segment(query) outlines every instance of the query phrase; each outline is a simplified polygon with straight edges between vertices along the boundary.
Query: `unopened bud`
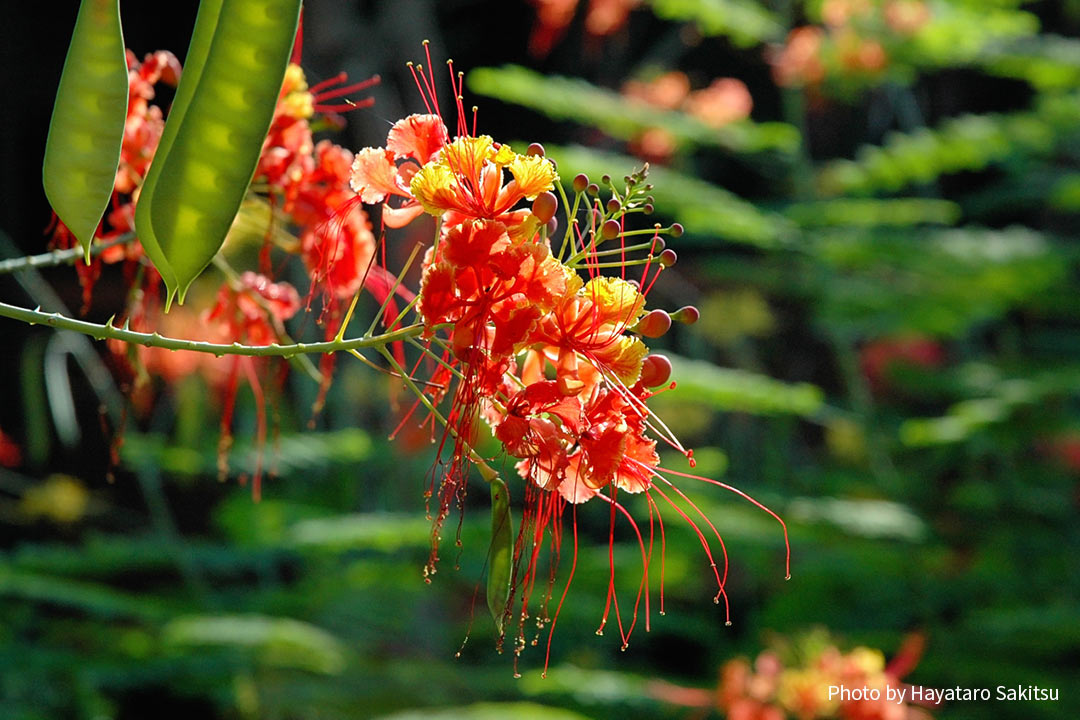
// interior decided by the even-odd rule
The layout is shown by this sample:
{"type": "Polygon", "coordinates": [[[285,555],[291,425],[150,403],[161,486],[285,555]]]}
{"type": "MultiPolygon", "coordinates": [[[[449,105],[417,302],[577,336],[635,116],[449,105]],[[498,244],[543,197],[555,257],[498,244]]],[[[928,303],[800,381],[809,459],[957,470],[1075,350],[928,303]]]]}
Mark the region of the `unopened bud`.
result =
{"type": "Polygon", "coordinates": [[[535,142],[529,145],[526,151],[526,156],[538,156],[542,157],[545,156],[545,150],[542,144],[535,142]]]}
{"type": "Polygon", "coordinates": [[[677,322],[687,325],[691,325],[697,322],[700,317],[700,311],[696,307],[687,305],[681,308],[671,314],[672,319],[677,322]]]}
{"type": "Polygon", "coordinates": [[[666,244],[663,238],[659,237],[654,238],[652,251],[654,254],[661,253],[665,250],[666,244]]]}
{"type": "Polygon", "coordinates": [[[559,225],[557,217],[552,217],[547,223],[546,228],[548,237],[553,237],[557,231],[559,225]]]}
{"type": "Polygon", "coordinates": [[[672,323],[672,318],[667,312],[661,309],[656,309],[645,314],[638,322],[634,328],[635,331],[645,337],[652,338],[657,338],[662,336],[670,330],[672,323]]]}
{"type": "Polygon", "coordinates": [[[621,230],[621,227],[618,221],[612,219],[604,222],[601,228],[601,235],[603,239],[608,240],[616,238],[619,234],[621,230]]]}
{"type": "Polygon", "coordinates": [[[649,355],[644,359],[641,370],[639,381],[646,387],[655,387],[666,384],[670,378],[672,371],[672,366],[670,360],[666,357],[662,355],[649,355]]]}
{"type": "Polygon", "coordinates": [[[611,179],[610,175],[606,174],[604,174],[601,179],[601,183],[605,185],[606,185],[610,184],[611,180],[611,179]]]}
{"type": "Polygon", "coordinates": [[[643,209],[645,215],[651,215],[654,211],[654,207],[652,203],[647,203],[643,209]]]}
{"type": "Polygon", "coordinates": [[[606,206],[609,213],[613,213],[617,211],[621,208],[621,204],[618,199],[614,198],[609,199],[606,206]]]}
{"type": "Polygon", "coordinates": [[[666,268],[674,265],[677,260],[677,254],[673,249],[667,248],[660,254],[658,259],[662,267],[666,268]]]}
{"type": "Polygon", "coordinates": [[[683,235],[684,231],[684,227],[679,223],[675,223],[671,226],[670,231],[671,236],[677,238],[683,235]]]}
{"type": "Polygon", "coordinates": [[[585,192],[590,183],[588,176],[583,173],[578,173],[573,179],[572,185],[575,193],[581,193],[585,192]]]}
{"type": "Polygon", "coordinates": [[[586,188],[586,192],[590,195],[595,196],[599,194],[599,186],[595,183],[589,183],[586,188]]]}
{"type": "Polygon", "coordinates": [[[558,204],[556,197],[551,191],[540,193],[533,202],[532,207],[532,211],[541,224],[545,224],[554,217],[557,210],[558,204]]]}

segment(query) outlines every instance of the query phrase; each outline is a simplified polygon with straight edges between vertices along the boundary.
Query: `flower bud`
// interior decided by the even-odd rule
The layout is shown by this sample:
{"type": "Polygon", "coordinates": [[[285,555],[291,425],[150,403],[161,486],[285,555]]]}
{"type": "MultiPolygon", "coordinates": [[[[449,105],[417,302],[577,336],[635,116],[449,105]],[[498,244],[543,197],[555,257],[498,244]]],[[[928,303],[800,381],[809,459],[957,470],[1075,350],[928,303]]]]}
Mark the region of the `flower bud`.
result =
{"type": "Polygon", "coordinates": [[[647,203],[643,209],[645,215],[651,215],[654,211],[654,207],[652,203],[647,203]]]}
{"type": "Polygon", "coordinates": [[[677,260],[677,254],[673,249],[667,248],[660,254],[658,259],[662,267],[667,268],[673,266],[677,260]]]}
{"type": "Polygon", "coordinates": [[[679,223],[675,223],[671,226],[670,231],[671,236],[677,238],[683,235],[684,231],[684,227],[679,223]]]}
{"type": "Polygon", "coordinates": [[[610,240],[616,238],[621,231],[621,227],[618,221],[611,219],[604,222],[601,228],[601,235],[604,240],[610,240]]]}
{"type": "Polygon", "coordinates": [[[697,322],[700,317],[700,311],[694,306],[687,306],[683,307],[671,314],[672,319],[677,322],[687,325],[691,325],[697,322]]]}
{"type": "Polygon", "coordinates": [[[635,331],[645,337],[652,338],[657,338],[662,336],[670,330],[672,323],[672,318],[667,312],[661,309],[656,309],[645,314],[638,322],[634,328],[635,331]]]}
{"type": "Polygon", "coordinates": [[[556,234],[559,225],[557,217],[552,217],[547,223],[546,228],[548,237],[552,237],[556,234]]]}
{"type": "Polygon", "coordinates": [[[557,210],[558,204],[557,200],[554,194],[549,191],[539,194],[533,202],[532,211],[541,224],[545,224],[554,217],[557,210]]]}
{"type": "Polygon", "coordinates": [[[661,253],[666,249],[666,244],[662,237],[655,237],[653,241],[653,246],[652,251],[655,255],[661,253]]]}
{"type": "Polygon", "coordinates": [[[586,192],[590,195],[595,196],[599,194],[599,186],[595,183],[589,183],[586,188],[586,192]]]}
{"type": "Polygon", "coordinates": [[[538,156],[542,157],[545,156],[545,150],[542,144],[535,142],[529,145],[527,149],[525,154],[528,156],[538,156]]]}
{"type": "Polygon", "coordinates": [[[649,355],[644,359],[641,370],[639,381],[646,387],[655,387],[666,384],[670,378],[672,371],[672,366],[670,360],[666,357],[662,355],[649,355]]]}
{"type": "Polygon", "coordinates": [[[617,211],[621,208],[621,204],[618,199],[614,198],[609,199],[606,206],[609,213],[613,213],[617,211]]]}
{"type": "Polygon", "coordinates": [[[578,173],[573,179],[572,185],[575,193],[581,193],[585,192],[590,183],[588,176],[583,173],[578,173]]]}

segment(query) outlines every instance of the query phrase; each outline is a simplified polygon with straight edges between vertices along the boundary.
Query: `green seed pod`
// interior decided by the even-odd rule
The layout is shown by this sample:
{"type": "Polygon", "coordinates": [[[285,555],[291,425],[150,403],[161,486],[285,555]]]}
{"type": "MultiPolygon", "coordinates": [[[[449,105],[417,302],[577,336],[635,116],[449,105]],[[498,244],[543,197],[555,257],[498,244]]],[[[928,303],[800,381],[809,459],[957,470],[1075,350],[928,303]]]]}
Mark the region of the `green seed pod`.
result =
{"type": "MultiPolygon", "coordinates": [[[[168,119],[155,154],[155,159],[162,159],[167,155],[175,140],[183,118],[193,98],[208,55],[223,0],[202,0],[185,60],[182,77],[169,113],[168,119]]],[[[152,201],[165,161],[151,163],[141,188],[135,214],[136,233],[145,250],[169,288],[177,287],[175,274],[155,235],[150,216],[152,201]]],[[[167,304],[171,303],[172,295],[171,291],[167,298],[167,304]]]]}
{"type": "Polygon", "coordinates": [[[513,551],[514,539],[508,487],[501,478],[495,477],[491,482],[490,487],[492,506],[492,534],[488,560],[488,577],[486,591],[487,604],[500,636],[504,633],[503,620],[510,594],[513,566],[513,551]]]}
{"type": "Polygon", "coordinates": [[[56,214],[81,243],[89,263],[91,243],[111,197],[119,161],[126,119],[128,96],[128,73],[118,0],[82,0],[57,93],[50,124],[43,165],[43,182],[46,195],[56,214]]]}
{"type": "MultiPolygon", "coordinates": [[[[175,293],[182,304],[188,288],[220,249],[254,174],[263,143],[270,126],[297,29],[301,0],[222,0],[215,27],[197,26],[197,30],[213,32],[200,76],[181,80],[180,94],[185,82],[195,82],[195,90],[181,117],[168,120],[178,124],[170,146],[155,158],[154,164],[161,164],[149,205],[149,219],[157,252],[150,255],[163,257],[172,277],[162,274],[168,288],[167,306],[175,293]]],[[[192,44],[206,42],[193,36],[192,44]]]]}

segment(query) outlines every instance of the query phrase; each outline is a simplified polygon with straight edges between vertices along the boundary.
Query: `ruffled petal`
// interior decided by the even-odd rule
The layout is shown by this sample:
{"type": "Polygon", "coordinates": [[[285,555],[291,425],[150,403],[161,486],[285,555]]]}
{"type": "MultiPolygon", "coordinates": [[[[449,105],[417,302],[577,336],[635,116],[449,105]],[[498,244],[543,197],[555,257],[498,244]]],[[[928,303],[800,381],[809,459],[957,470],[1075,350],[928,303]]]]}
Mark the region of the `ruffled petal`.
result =
{"type": "Polygon", "coordinates": [[[403,194],[396,181],[397,175],[393,152],[385,149],[368,147],[361,150],[357,153],[352,165],[351,188],[359,194],[363,203],[372,204],[382,202],[391,194],[403,194]]]}
{"type": "Polygon", "coordinates": [[[397,158],[411,157],[422,165],[426,163],[449,142],[448,132],[441,118],[437,115],[423,114],[413,114],[395,123],[388,134],[387,148],[393,152],[397,158]]]}

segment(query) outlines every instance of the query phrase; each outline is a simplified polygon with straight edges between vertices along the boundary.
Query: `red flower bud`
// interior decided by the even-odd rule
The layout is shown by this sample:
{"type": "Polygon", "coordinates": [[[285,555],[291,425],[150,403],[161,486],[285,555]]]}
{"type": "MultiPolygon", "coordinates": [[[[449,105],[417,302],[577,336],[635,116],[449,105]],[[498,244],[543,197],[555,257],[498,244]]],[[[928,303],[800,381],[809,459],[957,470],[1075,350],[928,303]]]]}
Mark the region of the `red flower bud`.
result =
{"type": "Polygon", "coordinates": [[[616,238],[621,231],[621,227],[618,221],[612,219],[603,223],[601,230],[602,239],[609,240],[616,238]]]}
{"type": "Polygon", "coordinates": [[[644,387],[657,387],[666,384],[670,378],[672,371],[672,366],[670,360],[666,357],[662,355],[649,355],[644,359],[639,380],[644,387]]]}
{"type": "Polygon", "coordinates": [[[663,336],[671,327],[672,323],[672,317],[665,311],[661,309],[657,309],[651,311],[643,316],[638,322],[634,330],[645,337],[656,338],[663,336]]]}
{"type": "Polygon", "coordinates": [[[697,322],[700,317],[700,312],[695,306],[685,306],[670,315],[674,321],[687,325],[691,325],[697,322]]]}
{"type": "Polygon", "coordinates": [[[533,202],[532,211],[541,224],[545,224],[553,218],[558,208],[558,203],[554,194],[549,191],[539,194],[533,202]]]}

